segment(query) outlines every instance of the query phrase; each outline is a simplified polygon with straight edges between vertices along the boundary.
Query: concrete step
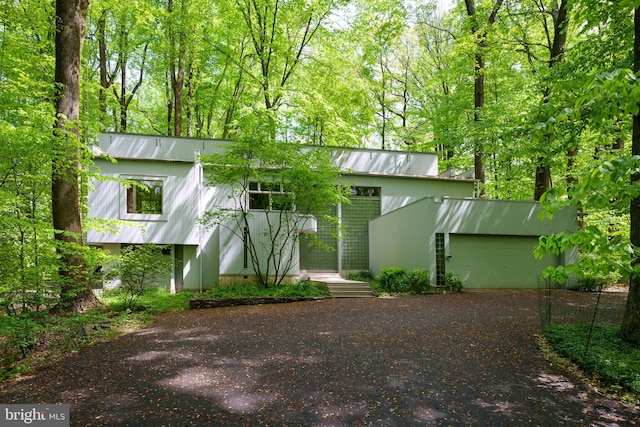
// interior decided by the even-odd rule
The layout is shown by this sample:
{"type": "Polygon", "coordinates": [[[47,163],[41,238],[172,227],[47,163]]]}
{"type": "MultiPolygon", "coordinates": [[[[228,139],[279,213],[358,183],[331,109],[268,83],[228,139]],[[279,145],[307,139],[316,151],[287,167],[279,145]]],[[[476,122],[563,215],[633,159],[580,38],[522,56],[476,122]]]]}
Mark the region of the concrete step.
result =
{"type": "Polygon", "coordinates": [[[337,291],[335,290],[331,290],[331,295],[335,298],[369,298],[374,297],[371,290],[363,291],[345,291],[341,290],[337,291]]]}
{"type": "Polygon", "coordinates": [[[374,297],[367,282],[363,282],[343,279],[338,273],[324,273],[309,273],[309,278],[311,281],[320,282],[326,284],[333,297],[374,297]]]}
{"type": "Polygon", "coordinates": [[[317,281],[332,280],[346,280],[340,276],[339,273],[329,272],[309,272],[307,273],[306,273],[310,279],[311,280],[317,281]]]}
{"type": "Polygon", "coordinates": [[[332,291],[331,293],[332,297],[337,298],[371,298],[375,296],[369,290],[368,292],[362,291],[357,292],[353,291],[332,291]]]}

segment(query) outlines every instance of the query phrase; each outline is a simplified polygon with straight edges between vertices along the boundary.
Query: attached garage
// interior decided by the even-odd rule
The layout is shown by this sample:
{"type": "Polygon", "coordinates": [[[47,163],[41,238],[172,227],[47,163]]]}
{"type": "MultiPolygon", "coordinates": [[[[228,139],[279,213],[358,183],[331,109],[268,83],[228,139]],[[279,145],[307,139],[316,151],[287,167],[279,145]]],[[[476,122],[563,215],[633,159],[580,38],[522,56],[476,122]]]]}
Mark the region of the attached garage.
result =
{"type": "Polygon", "coordinates": [[[446,254],[445,271],[458,274],[465,283],[465,288],[536,288],[537,280],[544,268],[550,265],[559,265],[559,256],[550,254],[540,260],[535,259],[533,252],[538,241],[538,237],[528,236],[505,236],[461,234],[450,234],[446,254]]]}
{"type": "Polygon", "coordinates": [[[369,232],[370,271],[375,275],[386,267],[421,268],[429,270],[432,283],[443,283],[444,273],[455,273],[463,280],[465,288],[535,288],[543,270],[549,266],[563,266],[577,262],[577,251],[574,247],[558,255],[549,254],[539,261],[532,255],[540,236],[561,232],[574,232],[577,228],[576,212],[571,207],[555,213],[552,219],[544,218],[540,205],[536,202],[464,198],[428,197],[369,221],[369,232]]]}

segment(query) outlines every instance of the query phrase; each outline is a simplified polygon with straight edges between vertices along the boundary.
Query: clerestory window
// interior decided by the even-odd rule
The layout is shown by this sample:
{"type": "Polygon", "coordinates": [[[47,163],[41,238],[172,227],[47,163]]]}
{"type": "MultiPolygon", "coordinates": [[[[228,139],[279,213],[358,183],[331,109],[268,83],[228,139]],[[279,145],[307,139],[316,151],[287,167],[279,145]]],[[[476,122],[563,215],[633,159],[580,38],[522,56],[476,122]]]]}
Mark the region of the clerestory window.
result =
{"type": "Polygon", "coordinates": [[[379,198],[381,195],[381,187],[371,187],[355,186],[351,188],[351,197],[379,198]]]}
{"type": "Polygon", "coordinates": [[[286,187],[279,183],[255,182],[249,182],[248,197],[249,209],[258,210],[277,210],[290,211],[294,210],[294,196],[292,192],[287,191],[286,187]]]}

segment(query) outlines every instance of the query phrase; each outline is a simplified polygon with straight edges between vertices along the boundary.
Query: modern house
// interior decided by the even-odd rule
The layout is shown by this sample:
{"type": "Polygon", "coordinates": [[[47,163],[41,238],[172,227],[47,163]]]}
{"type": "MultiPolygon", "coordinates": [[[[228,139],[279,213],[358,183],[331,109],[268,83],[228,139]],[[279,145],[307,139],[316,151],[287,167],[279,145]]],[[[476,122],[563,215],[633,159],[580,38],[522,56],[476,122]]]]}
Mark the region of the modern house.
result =
{"type": "MultiPolygon", "coordinates": [[[[474,197],[476,183],[473,179],[438,175],[438,156],[430,153],[400,152],[347,148],[331,148],[332,160],[343,171],[341,181],[351,187],[350,203],[339,204],[334,211],[345,231],[340,239],[334,237],[336,226],[317,219],[310,228],[300,232],[315,232],[333,251],[309,246],[303,237],[293,250],[296,261],[288,274],[293,278],[307,271],[326,271],[341,272],[367,270],[376,275],[385,267],[429,268],[434,284],[450,271],[459,274],[468,288],[535,287],[537,278],[545,266],[572,263],[577,255],[573,252],[536,260],[532,253],[539,236],[555,232],[576,230],[576,212],[569,209],[556,214],[552,220],[540,221],[538,203],[480,199],[474,197]]],[[[221,226],[205,227],[198,221],[206,211],[230,204],[231,188],[207,186],[198,157],[224,151],[230,142],[217,140],[108,133],[100,136],[93,147],[96,168],[103,179],[95,179],[89,197],[89,217],[105,219],[113,228],[106,230],[88,230],[85,242],[118,254],[123,244],[169,244],[176,266],[166,285],[173,291],[185,289],[201,290],[227,283],[251,279],[254,273],[247,263],[243,240],[221,226]],[[126,181],[135,181],[149,191],[139,191],[139,186],[126,185],[126,181]]],[[[257,220],[266,213],[256,209],[257,220]]],[[[252,192],[269,192],[257,186],[252,192]]]]}

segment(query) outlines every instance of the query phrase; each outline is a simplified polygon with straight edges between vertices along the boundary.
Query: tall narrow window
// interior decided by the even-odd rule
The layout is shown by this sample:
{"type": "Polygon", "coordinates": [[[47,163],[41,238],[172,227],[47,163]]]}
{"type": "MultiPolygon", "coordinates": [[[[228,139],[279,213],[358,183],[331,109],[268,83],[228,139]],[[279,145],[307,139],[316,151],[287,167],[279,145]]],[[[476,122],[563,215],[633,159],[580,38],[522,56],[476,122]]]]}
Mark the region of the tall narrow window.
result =
{"type": "Polygon", "coordinates": [[[436,233],[435,237],[436,241],[435,243],[436,265],[436,282],[437,286],[446,286],[446,280],[445,257],[445,237],[444,233],[436,233]]]}
{"type": "Polygon", "coordinates": [[[131,214],[163,214],[163,209],[162,203],[163,199],[163,182],[160,180],[135,180],[138,185],[131,185],[126,191],[126,213],[131,214]]]}
{"type": "Polygon", "coordinates": [[[248,243],[249,235],[249,228],[245,226],[243,232],[243,267],[244,269],[248,268],[249,255],[248,253],[249,247],[248,249],[249,241],[248,243]]]}

